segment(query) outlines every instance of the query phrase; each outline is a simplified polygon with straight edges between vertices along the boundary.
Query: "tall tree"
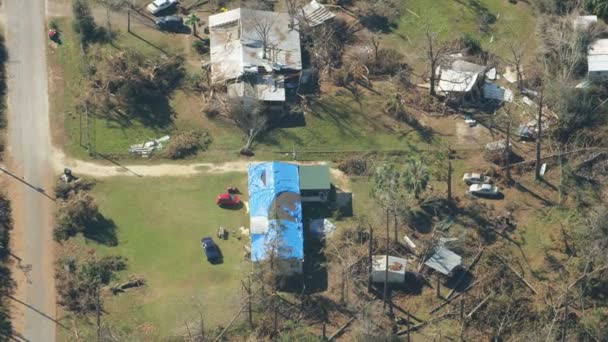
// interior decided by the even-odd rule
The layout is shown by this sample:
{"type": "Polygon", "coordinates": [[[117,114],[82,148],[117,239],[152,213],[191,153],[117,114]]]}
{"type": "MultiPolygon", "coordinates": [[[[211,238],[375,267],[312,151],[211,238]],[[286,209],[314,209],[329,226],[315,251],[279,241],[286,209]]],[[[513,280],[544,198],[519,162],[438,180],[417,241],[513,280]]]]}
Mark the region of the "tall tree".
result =
{"type": "Polygon", "coordinates": [[[405,169],[403,175],[404,184],[407,190],[411,193],[413,193],[416,200],[420,200],[420,194],[425,191],[429,180],[429,174],[428,169],[423,160],[419,159],[409,159],[405,165],[405,169]]]}
{"type": "Polygon", "coordinates": [[[536,144],[535,149],[536,164],[535,171],[535,176],[536,180],[540,180],[541,178],[540,172],[541,168],[541,146],[542,124],[542,118],[543,98],[544,94],[542,88],[540,91],[539,98],[537,120],[536,144]]]}
{"type": "Polygon", "coordinates": [[[430,96],[436,96],[436,85],[438,78],[437,68],[438,68],[448,52],[448,45],[439,40],[439,33],[433,26],[432,21],[428,20],[423,23],[423,29],[425,40],[425,58],[428,64],[429,69],[430,91],[430,96]]]}

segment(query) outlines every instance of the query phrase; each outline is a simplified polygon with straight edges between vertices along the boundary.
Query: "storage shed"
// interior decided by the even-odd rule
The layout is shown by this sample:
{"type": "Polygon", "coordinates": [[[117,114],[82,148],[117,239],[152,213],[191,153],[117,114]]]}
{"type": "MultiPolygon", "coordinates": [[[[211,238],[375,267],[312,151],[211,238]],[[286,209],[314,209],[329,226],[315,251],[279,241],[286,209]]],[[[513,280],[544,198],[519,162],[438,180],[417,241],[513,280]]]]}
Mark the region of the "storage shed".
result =
{"type": "Polygon", "coordinates": [[[388,257],[388,283],[395,284],[404,284],[407,267],[407,259],[392,256],[382,255],[376,255],[372,257],[372,281],[376,283],[384,283],[386,274],[386,262],[388,257]]]}
{"type": "Polygon", "coordinates": [[[600,81],[608,79],[608,39],[599,39],[594,42],[588,49],[588,72],[589,78],[593,80],[600,81]]]}
{"type": "Polygon", "coordinates": [[[299,184],[301,197],[303,202],[324,202],[328,201],[329,193],[331,189],[329,170],[329,165],[301,165],[299,168],[299,176],[300,182],[299,184]]]}

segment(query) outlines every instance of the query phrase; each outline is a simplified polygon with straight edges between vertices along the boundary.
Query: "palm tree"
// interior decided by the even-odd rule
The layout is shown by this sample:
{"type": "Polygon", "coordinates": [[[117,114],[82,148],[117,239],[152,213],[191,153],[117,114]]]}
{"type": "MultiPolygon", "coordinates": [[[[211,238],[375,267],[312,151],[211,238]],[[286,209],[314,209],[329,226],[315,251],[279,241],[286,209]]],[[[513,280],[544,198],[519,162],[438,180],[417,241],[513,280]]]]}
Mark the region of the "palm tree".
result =
{"type": "Polygon", "coordinates": [[[406,189],[415,195],[413,196],[418,200],[421,193],[425,191],[429,180],[429,175],[427,167],[421,160],[411,159],[406,163],[405,170],[403,177],[406,189]]]}
{"type": "Polygon", "coordinates": [[[187,16],[185,21],[186,25],[188,25],[192,27],[192,34],[195,36],[197,36],[197,26],[200,20],[200,19],[195,13],[191,13],[191,14],[187,16]]]}

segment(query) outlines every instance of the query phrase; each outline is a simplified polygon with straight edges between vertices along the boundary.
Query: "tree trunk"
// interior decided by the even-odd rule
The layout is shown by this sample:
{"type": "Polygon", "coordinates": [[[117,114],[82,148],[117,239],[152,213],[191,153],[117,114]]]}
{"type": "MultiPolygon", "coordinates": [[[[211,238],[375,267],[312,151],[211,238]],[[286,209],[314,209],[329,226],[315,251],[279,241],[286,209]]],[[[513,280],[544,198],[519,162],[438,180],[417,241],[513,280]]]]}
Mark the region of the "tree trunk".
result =
{"type": "Polygon", "coordinates": [[[537,181],[541,179],[540,173],[541,167],[541,140],[542,126],[541,122],[542,118],[543,96],[543,93],[541,89],[539,100],[539,105],[537,122],[536,145],[536,164],[535,177],[537,181]]]}
{"type": "Polygon", "coordinates": [[[383,300],[384,304],[383,307],[386,308],[387,303],[388,281],[388,270],[389,264],[388,260],[389,244],[390,237],[389,230],[389,211],[390,210],[386,209],[386,248],[385,255],[386,259],[385,262],[385,276],[384,283],[383,296],[383,300]]]}
{"type": "Polygon", "coordinates": [[[398,226],[397,215],[395,211],[393,211],[393,217],[394,237],[394,241],[397,242],[399,241],[398,236],[398,226]]]}
{"type": "Polygon", "coordinates": [[[372,249],[373,243],[373,233],[372,226],[370,223],[369,228],[369,245],[368,258],[368,262],[369,266],[368,267],[368,293],[372,293],[372,282],[373,262],[373,257],[372,253],[373,253],[372,249]]]}
{"type": "Polygon", "coordinates": [[[96,302],[95,307],[96,315],[97,335],[97,341],[100,342],[101,340],[101,309],[100,304],[101,306],[100,299],[100,286],[95,284],[96,288],[96,293],[95,291],[96,298],[96,302]]]}
{"type": "Polygon", "coordinates": [[[431,61],[430,84],[430,95],[434,97],[435,95],[436,97],[435,86],[436,80],[436,76],[435,72],[436,64],[434,61],[431,61]]]}
{"type": "Polygon", "coordinates": [[[511,152],[510,143],[510,135],[511,123],[511,119],[509,116],[509,121],[507,127],[506,141],[505,152],[505,174],[507,183],[511,183],[510,162],[510,150],[511,152]]]}
{"type": "Polygon", "coordinates": [[[451,202],[452,200],[452,164],[451,160],[448,160],[448,168],[447,187],[447,198],[448,202],[451,202]]]}
{"type": "Polygon", "coordinates": [[[197,31],[197,24],[195,21],[192,26],[192,33],[194,36],[198,36],[197,31]]]}

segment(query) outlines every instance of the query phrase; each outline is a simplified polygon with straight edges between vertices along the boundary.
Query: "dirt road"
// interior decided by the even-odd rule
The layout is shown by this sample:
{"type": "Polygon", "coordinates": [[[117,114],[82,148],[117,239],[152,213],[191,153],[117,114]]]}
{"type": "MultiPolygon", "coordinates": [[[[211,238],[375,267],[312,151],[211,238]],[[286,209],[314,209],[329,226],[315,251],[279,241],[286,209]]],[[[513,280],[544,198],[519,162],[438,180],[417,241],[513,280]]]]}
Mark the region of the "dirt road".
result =
{"type": "Polygon", "coordinates": [[[51,191],[51,182],[53,171],[50,161],[51,145],[48,110],[45,17],[45,0],[3,0],[6,32],[6,42],[9,54],[8,71],[8,169],[21,181],[10,177],[11,187],[10,191],[14,206],[15,236],[14,250],[21,259],[22,264],[32,266],[25,279],[22,274],[16,274],[19,285],[14,301],[17,312],[15,316],[17,332],[24,341],[40,342],[55,341],[55,297],[53,273],[53,251],[51,217],[54,204],[45,194],[51,191]]]}

